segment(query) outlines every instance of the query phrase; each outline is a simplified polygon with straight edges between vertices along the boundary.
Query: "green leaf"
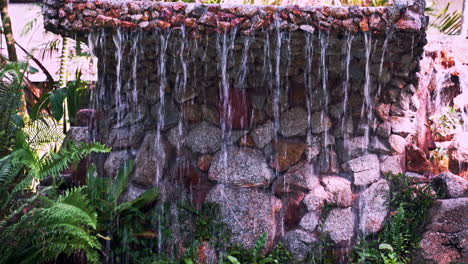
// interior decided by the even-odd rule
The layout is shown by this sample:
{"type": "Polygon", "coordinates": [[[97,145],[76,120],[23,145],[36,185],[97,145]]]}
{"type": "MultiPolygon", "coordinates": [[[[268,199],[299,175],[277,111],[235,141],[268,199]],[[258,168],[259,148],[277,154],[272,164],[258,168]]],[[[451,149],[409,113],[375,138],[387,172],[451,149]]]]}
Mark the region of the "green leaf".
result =
{"type": "Polygon", "coordinates": [[[28,72],[33,74],[38,72],[40,71],[36,68],[32,66],[29,66],[28,68],[28,72]]]}
{"type": "Polygon", "coordinates": [[[67,92],[66,88],[59,88],[52,92],[49,100],[50,100],[51,109],[52,115],[57,121],[61,119],[63,116],[64,109],[63,108],[63,104],[67,94],[67,92]]]}
{"type": "Polygon", "coordinates": [[[238,259],[232,256],[227,256],[227,259],[233,264],[242,264],[237,260],[238,259]]]}
{"type": "Polygon", "coordinates": [[[118,214],[120,214],[130,209],[135,208],[139,209],[152,202],[155,201],[158,196],[158,192],[156,188],[152,188],[152,189],[147,190],[134,200],[120,204],[115,210],[118,214]]]}
{"type": "Polygon", "coordinates": [[[134,168],[134,161],[132,160],[127,160],[119,171],[118,175],[115,180],[111,188],[110,196],[111,200],[109,201],[113,202],[117,201],[120,196],[125,189],[128,182],[129,177],[134,168]]]}

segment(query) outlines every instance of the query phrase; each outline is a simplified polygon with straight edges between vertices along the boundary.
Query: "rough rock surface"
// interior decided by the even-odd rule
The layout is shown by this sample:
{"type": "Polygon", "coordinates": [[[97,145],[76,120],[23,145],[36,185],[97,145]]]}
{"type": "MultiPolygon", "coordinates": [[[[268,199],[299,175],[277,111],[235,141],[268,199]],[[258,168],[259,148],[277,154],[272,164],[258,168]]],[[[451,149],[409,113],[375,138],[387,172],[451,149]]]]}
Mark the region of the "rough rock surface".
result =
{"type": "Polygon", "coordinates": [[[312,211],[321,209],[325,202],[329,199],[329,195],[325,190],[323,186],[319,185],[315,187],[305,196],[303,201],[309,211],[312,211]]]}
{"type": "Polygon", "coordinates": [[[164,168],[168,165],[169,157],[170,159],[171,147],[167,142],[163,141],[157,142],[157,133],[148,133],[145,137],[137,155],[135,161],[135,171],[133,181],[143,186],[150,187],[163,177],[163,172],[164,168]]]}
{"type": "Polygon", "coordinates": [[[444,198],[451,198],[468,197],[468,181],[460,177],[449,172],[445,172],[438,175],[432,179],[432,184],[439,194],[444,196],[444,198]]]}
{"type": "Polygon", "coordinates": [[[280,140],[272,144],[275,153],[272,157],[270,162],[270,166],[278,171],[282,172],[286,170],[290,167],[298,162],[302,157],[305,150],[305,144],[298,142],[292,142],[284,140],[280,140]]]}
{"type": "Polygon", "coordinates": [[[420,243],[421,248],[419,253],[423,259],[430,261],[429,263],[445,264],[456,263],[466,263],[468,259],[468,198],[457,198],[453,199],[437,200],[431,211],[429,222],[430,224],[426,226],[426,230],[420,243]]]}
{"type": "Polygon", "coordinates": [[[226,157],[223,152],[218,152],[214,157],[209,172],[209,179],[223,184],[243,187],[264,186],[269,184],[273,176],[273,175],[260,151],[250,148],[229,147],[226,151],[226,157]]]}
{"type": "Polygon", "coordinates": [[[282,175],[274,182],[273,186],[273,190],[277,193],[289,192],[293,190],[307,191],[312,189],[319,185],[320,181],[319,177],[315,173],[313,164],[304,161],[299,163],[292,167],[282,175]]]}
{"type": "Polygon", "coordinates": [[[356,185],[361,186],[370,184],[378,180],[380,176],[380,171],[379,160],[376,154],[368,154],[352,160],[350,160],[343,164],[342,166],[345,171],[353,172],[353,180],[354,178],[353,184],[356,185]]]}
{"type": "Polygon", "coordinates": [[[222,141],[221,136],[222,134],[221,129],[212,125],[207,122],[202,122],[195,126],[189,133],[186,140],[186,144],[190,147],[193,152],[204,154],[213,153],[219,149],[222,141]]]}
{"type": "Polygon", "coordinates": [[[337,243],[343,242],[350,241],[354,235],[354,230],[355,226],[354,221],[354,215],[351,208],[350,207],[346,208],[338,208],[331,210],[324,223],[323,231],[329,233],[332,240],[337,243]]]}
{"type": "Polygon", "coordinates": [[[353,205],[353,196],[351,188],[351,183],[347,179],[337,176],[326,176],[322,180],[325,190],[328,194],[328,202],[335,205],[342,207],[347,207],[353,205]]]}
{"type": "Polygon", "coordinates": [[[251,135],[257,147],[262,148],[264,147],[273,139],[274,135],[274,123],[271,121],[267,121],[267,122],[258,127],[254,130],[252,131],[251,135]]]}
{"type": "Polygon", "coordinates": [[[218,183],[209,193],[206,201],[220,203],[221,211],[221,216],[223,220],[229,227],[233,233],[232,242],[245,246],[247,248],[252,248],[255,244],[256,239],[263,233],[267,233],[267,238],[265,250],[270,250],[273,245],[273,241],[275,237],[277,224],[275,216],[282,206],[281,201],[272,195],[257,189],[247,188],[231,188],[218,183]]]}
{"type": "Polygon", "coordinates": [[[366,235],[372,234],[377,232],[381,230],[383,226],[384,221],[388,214],[388,201],[390,188],[386,180],[381,180],[374,183],[361,194],[359,198],[359,207],[360,211],[359,216],[359,228],[362,233],[366,235]]]}
{"type": "Polygon", "coordinates": [[[299,225],[303,230],[311,232],[315,231],[316,228],[319,223],[320,218],[320,214],[317,212],[310,212],[306,214],[302,217],[302,218],[299,225]]]}
{"type": "Polygon", "coordinates": [[[288,110],[281,115],[280,120],[280,126],[279,130],[280,134],[286,137],[290,137],[294,136],[305,135],[306,131],[308,127],[308,116],[307,111],[300,107],[295,107],[289,110],[288,110]]]}
{"type": "Polygon", "coordinates": [[[300,261],[305,259],[310,251],[312,245],[317,239],[314,234],[303,230],[298,229],[287,232],[283,238],[284,243],[288,249],[292,254],[296,260],[300,261]]]}
{"type": "Polygon", "coordinates": [[[106,173],[107,176],[113,178],[117,177],[119,171],[125,162],[126,161],[131,159],[132,158],[130,154],[127,150],[123,150],[119,151],[111,152],[104,165],[104,169],[106,173]]]}

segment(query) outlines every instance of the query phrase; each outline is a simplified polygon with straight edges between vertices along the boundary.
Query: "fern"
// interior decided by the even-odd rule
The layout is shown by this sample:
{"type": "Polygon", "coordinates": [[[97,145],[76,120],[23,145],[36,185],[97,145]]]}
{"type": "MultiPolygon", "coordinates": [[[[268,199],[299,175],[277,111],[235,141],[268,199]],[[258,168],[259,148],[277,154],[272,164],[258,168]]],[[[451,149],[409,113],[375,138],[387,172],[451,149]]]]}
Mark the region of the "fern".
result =
{"type": "Polygon", "coordinates": [[[69,255],[81,251],[85,251],[88,263],[99,263],[99,256],[98,252],[100,245],[96,237],[91,233],[96,229],[97,223],[97,218],[96,211],[93,209],[85,195],[85,187],[70,189],[55,201],[49,200],[45,203],[46,207],[32,209],[23,215],[17,222],[2,229],[2,236],[0,239],[0,263],[11,263],[21,261],[18,263],[41,263],[53,260],[62,254],[69,255]]]}

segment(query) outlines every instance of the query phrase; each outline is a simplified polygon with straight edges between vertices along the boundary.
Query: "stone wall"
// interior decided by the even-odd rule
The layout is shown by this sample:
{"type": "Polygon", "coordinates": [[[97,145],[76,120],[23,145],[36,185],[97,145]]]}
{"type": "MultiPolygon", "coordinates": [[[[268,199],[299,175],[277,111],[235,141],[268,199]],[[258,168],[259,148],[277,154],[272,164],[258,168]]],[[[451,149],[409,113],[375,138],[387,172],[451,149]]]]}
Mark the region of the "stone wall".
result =
{"type": "Polygon", "coordinates": [[[386,8],[269,6],[235,6],[145,2],[64,1],[47,0],[44,7],[45,23],[49,30],[68,36],[86,37],[99,61],[99,79],[95,93],[96,123],[92,133],[94,139],[113,147],[113,151],[101,165],[107,176],[113,177],[125,159],[135,159],[136,168],[126,197],[132,198],[146,188],[157,186],[161,189],[165,200],[172,201],[185,197],[198,207],[206,200],[221,204],[221,214],[234,233],[234,241],[250,248],[262,232],[268,233],[267,250],[281,239],[298,259],[302,259],[321,232],[329,232],[332,240],[338,245],[337,251],[344,255],[359,235],[370,235],[379,231],[388,215],[386,204],[390,187],[382,175],[387,172],[401,173],[407,169],[415,170],[406,158],[407,144],[415,134],[419,108],[418,81],[419,61],[426,41],[425,34],[426,22],[421,1],[414,1],[411,6],[400,5],[386,8]],[[324,204],[332,207],[331,211],[321,215],[324,204]]]}

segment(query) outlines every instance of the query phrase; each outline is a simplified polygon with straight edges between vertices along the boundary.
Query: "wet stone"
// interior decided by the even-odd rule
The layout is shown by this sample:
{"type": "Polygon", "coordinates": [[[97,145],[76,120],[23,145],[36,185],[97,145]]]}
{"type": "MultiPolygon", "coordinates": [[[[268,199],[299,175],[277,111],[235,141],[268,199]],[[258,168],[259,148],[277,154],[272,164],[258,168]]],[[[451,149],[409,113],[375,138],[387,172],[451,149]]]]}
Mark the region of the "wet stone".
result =
{"type": "Polygon", "coordinates": [[[340,208],[332,209],[328,215],[324,223],[323,231],[329,233],[331,238],[335,243],[346,242],[351,240],[354,235],[354,217],[351,207],[342,209],[340,208]]]}
{"type": "Polygon", "coordinates": [[[243,187],[265,186],[269,184],[273,176],[273,175],[267,164],[265,159],[260,151],[250,148],[229,147],[224,154],[221,150],[216,154],[213,159],[209,172],[209,179],[220,183],[232,186],[243,187]]]}
{"type": "Polygon", "coordinates": [[[365,235],[373,234],[381,230],[383,226],[384,221],[388,214],[388,201],[390,189],[388,184],[386,180],[381,180],[374,183],[361,194],[359,198],[359,202],[360,214],[359,212],[360,223],[359,227],[361,232],[365,235]]]}
{"type": "Polygon", "coordinates": [[[239,244],[249,249],[254,247],[256,239],[263,233],[267,233],[267,238],[265,248],[267,251],[272,248],[274,239],[276,235],[275,231],[277,226],[275,214],[282,208],[281,201],[273,196],[258,189],[246,188],[233,188],[218,184],[210,191],[207,197],[207,202],[215,202],[219,204],[221,208],[221,216],[224,222],[228,225],[232,232],[231,242],[239,244]]]}
{"type": "Polygon", "coordinates": [[[306,131],[308,127],[307,119],[307,111],[300,107],[295,107],[285,112],[281,115],[279,133],[286,137],[298,136],[302,136],[306,134],[306,131]]]}
{"type": "Polygon", "coordinates": [[[221,129],[210,124],[206,122],[201,122],[194,127],[189,133],[186,139],[186,144],[193,152],[197,153],[206,154],[215,152],[219,149],[222,141],[221,137],[222,135],[221,129]]]}

